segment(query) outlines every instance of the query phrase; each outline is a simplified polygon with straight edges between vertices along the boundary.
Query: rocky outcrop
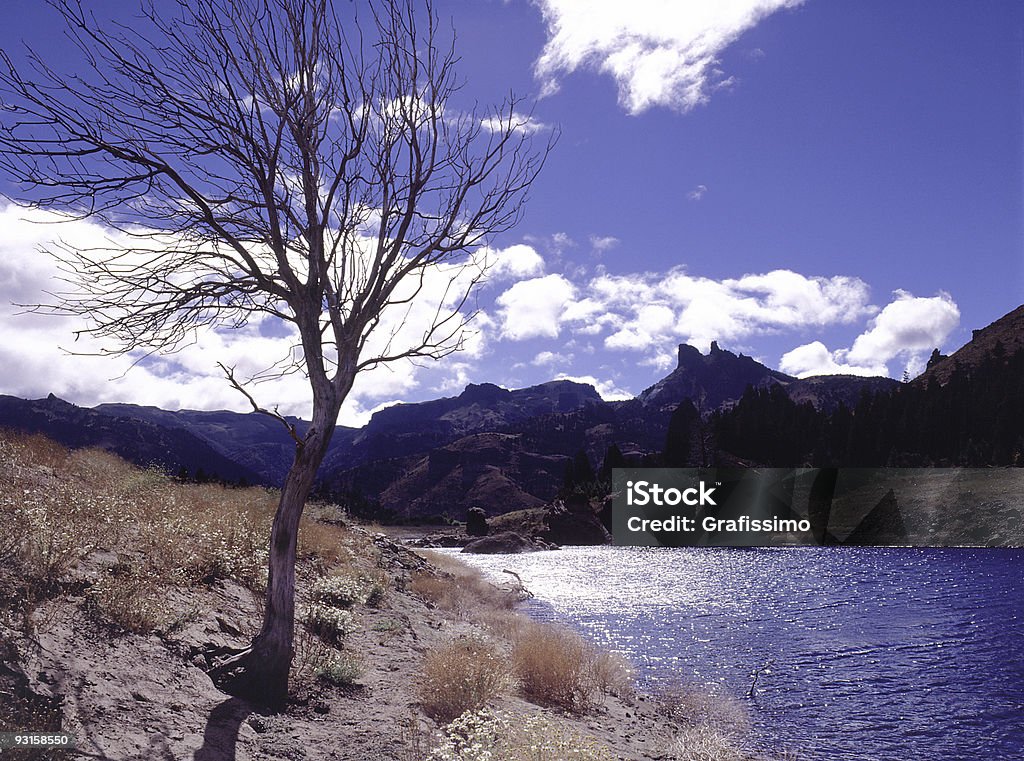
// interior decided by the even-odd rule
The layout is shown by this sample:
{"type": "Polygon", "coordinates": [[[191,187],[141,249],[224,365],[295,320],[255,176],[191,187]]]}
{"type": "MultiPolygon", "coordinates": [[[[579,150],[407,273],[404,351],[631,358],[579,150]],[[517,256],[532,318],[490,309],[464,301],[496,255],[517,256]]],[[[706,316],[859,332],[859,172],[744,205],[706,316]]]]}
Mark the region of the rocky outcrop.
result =
{"type": "Polygon", "coordinates": [[[466,524],[466,534],[472,537],[478,537],[487,536],[489,529],[485,512],[482,508],[474,506],[467,511],[466,524]]]}
{"type": "Polygon", "coordinates": [[[717,342],[712,342],[709,354],[704,355],[695,347],[685,344],[678,345],[678,367],[662,380],[639,394],[640,401],[649,406],[674,408],[681,400],[689,398],[701,412],[709,412],[721,406],[724,402],[740,398],[748,386],[758,388],[797,380],[792,377],[770,369],[750,357],[721,349],[717,342]]]}
{"type": "Polygon", "coordinates": [[[972,340],[947,357],[935,350],[924,373],[914,379],[913,383],[922,386],[933,381],[942,386],[948,382],[958,367],[965,368],[974,368],[991,358],[1009,357],[1024,349],[1024,304],[982,329],[972,331],[972,340]]]}
{"type": "Polygon", "coordinates": [[[586,499],[576,497],[567,499],[564,503],[556,502],[549,508],[545,517],[547,529],[543,536],[544,540],[561,545],[601,545],[610,543],[611,536],[586,499]]]}

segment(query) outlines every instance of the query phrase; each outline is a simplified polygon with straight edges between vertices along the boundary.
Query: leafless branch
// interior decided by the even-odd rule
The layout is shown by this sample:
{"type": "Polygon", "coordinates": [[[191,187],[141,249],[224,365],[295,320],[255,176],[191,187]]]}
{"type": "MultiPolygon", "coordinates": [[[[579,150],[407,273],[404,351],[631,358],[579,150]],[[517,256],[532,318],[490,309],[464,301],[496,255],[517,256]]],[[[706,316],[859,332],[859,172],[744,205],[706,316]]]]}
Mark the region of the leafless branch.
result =
{"type": "Polygon", "coordinates": [[[219,361],[217,364],[224,373],[230,385],[247,399],[252,407],[254,412],[266,415],[277,420],[282,423],[297,446],[303,446],[305,442],[298,434],[296,427],[285,416],[281,415],[277,406],[272,410],[260,406],[243,384],[236,379],[233,367],[228,367],[219,361]]]}
{"type": "Polygon", "coordinates": [[[31,49],[19,60],[0,50],[0,172],[18,184],[17,202],[71,219],[89,218],[109,228],[110,241],[91,249],[60,242],[50,248],[62,275],[52,302],[35,309],[82,319],[82,333],[99,339],[109,353],[175,351],[209,327],[243,328],[254,316],[287,322],[299,345],[267,374],[302,371],[309,380],[313,403],[311,424],[303,436],[275,409],[263,408],[228,366],[220,364],[229,382],[257,411],[282,421],[297,445],[272,531],[265,621],[252,647],[219,669],[225,674],[240,665],[250,670],[249,693],[278,704],[284,700],[292,652],[295,546],[300,514],[357,371],[396,361],[441,358],[463,346],[471,293],[483,274],[473,250],[518,223],[527,194],[557,135],[540,140],[520,114],[523,103],[512,95],[492,111],[460,108],[454,39],[443,41],[430,3],[415,0],[192,0],[144,5],[131,25],[102,25],[82,0],[50,0],[81,60],[73,74],[62,73],[31,49]]]}

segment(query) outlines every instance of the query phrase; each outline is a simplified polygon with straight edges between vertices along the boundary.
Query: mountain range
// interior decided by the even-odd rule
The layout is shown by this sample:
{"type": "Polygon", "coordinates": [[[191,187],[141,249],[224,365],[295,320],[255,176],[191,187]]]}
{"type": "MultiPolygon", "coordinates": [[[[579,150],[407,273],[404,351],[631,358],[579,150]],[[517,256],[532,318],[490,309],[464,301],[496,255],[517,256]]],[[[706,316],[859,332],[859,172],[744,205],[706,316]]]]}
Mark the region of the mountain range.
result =
{"type": "MultiPolygon", "coordinates": [[[[479,504],[492,514],[540,505],[556,497],[570,462],[585,455],[588,464],[598,469],[613,446],[631,464],[654,463],[664,450],[672,414],[686,398],[703,417],[733,409],[750,389],[779,392],[797,405],[808,404],[821,415],[855,408],[865,397],[893,392],[901,384],[889,378],[836,375],[798,379],[771,369],[752,358],[722,349],[714,342],[706,355],[689,345],[679,345],[677,368],[632,400],[607,402],[589,385],[563,379],[511,391],[490,383],[468,385],[459,396],[391,406],[376,413],[364,428],[338,427],[321,469],[319,494],[382,520],[424,519],[435,515],[462,518],[469,507],[479,504]]],[[[184,477],[273,486],[281,483],[290,464],[294,444],[280,422],[262,414],[219,411],[171,411],[127,404],[106,404],[83,409],[52,396],[37,401],[0,396],[0,426],[44,434],[72,447],[99,446],[134,462],[157,466],[184,477]]],[[[1024,349],[1024,310],[1023,306],[974,334],[972,341],[948,358],[936,352],[917,384],[947,382],[954,368],[977,364],[994,353],[1024,349]]],[[[306,423],[295,418],[292,422],[301,434],[306,423]]]]}

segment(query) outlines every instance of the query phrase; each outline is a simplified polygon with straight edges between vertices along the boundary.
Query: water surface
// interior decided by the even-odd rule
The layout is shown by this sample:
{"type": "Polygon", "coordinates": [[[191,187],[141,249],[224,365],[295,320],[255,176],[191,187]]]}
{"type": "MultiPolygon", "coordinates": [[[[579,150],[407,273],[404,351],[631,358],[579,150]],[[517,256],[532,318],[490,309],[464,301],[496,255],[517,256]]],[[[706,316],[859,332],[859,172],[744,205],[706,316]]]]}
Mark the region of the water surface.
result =
{"type": "Polygon", "coordinates": [[[461,555],[467,562],[507,580],[502,569],[514,570],[537,598],[527,607],[532,616],[564,620],[629,656],[647,683],[684,679],[701,683],[721,683],[738,698],[748,695],[753,670],[762,670],[750,705],[760,748],[799,751],[802,759],[912,760],[1024,759],[1024,551],[995,549],[820,548],[754,549],[597,547],[510,556],[461,555]]]}

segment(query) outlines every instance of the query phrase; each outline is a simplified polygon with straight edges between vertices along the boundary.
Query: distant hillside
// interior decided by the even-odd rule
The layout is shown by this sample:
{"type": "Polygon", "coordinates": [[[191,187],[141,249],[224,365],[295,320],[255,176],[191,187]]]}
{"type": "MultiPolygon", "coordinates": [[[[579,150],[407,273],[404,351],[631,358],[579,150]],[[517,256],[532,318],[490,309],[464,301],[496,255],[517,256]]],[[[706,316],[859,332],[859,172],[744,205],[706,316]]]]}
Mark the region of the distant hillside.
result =
{"type": "MultiPolygon", "coordinates": [[[[156,407],[125,404],[103,404],[93,408],[96,413],[124,419],[134,419],[148,422],[164,428],[184,431],[200,439],[222,456],[255,473],[259,483],[281,484],[293,459],[295,444],[280,421],[259,413],[239,413],[227,411],[166,411],[156,407]]],[[[333,449],[348,447],[357,430],[338,425],[331,445],[333,449]]],[[[305,431],[309,423],[298,418],[289,418],[301,436],[305,431]]]]}
{"type": "Polygon", "coordinates": [[[110,451],[132,462],[146,466],[154,465],[174,475],[181,473],[191,478],[210,478],[231,483],[259,484],[266,482],[260,474],[217,451],[202,439],[183,429],[161,425],[136,416],[120,416],[75,406],[50,394],[46,399],[24,400],[8,396],[0,396],[0,427],[31,433],[40,433],[70,448],[96,447],[110,451]]]}
{"type": "Polygon", "coordinates": [[[370,514],[385,520],[404,520],[442,515],[461,520],[471,506],[484,506],[489,514],[495,514],[539,506],[553,499],[562,481],[569,458],[563,455],[545,455],[525,450],[521,435],[487,432],[463,437],[450,444],[420,454],[370,462],[352,469],[334,471],[324,477],[322,490],[352,504],[352,497],[365,497],[375,504],[370,514]]]}
{"type": "Polygon", "coordinates": [[[892,391],[900,385],[898,381],[887,377],[869,377],[846,375],[823,375],[794,380],[784,385],[788,397],[798,404],[809,402],[817,409],[830,412],[842,405],[853,409],[864,390],[873,394],[892,391]]]}
{"type": "Polygon", "coordinates": [[[1024,466],[1024,343],[1018,333],[1024,321],[1024,309],[1018,309],[975,335],[974,339],[948,358],[933,362],[929,371],[911,383],[869,389],[851,406],[844,405],[828,410],[797,402],[780,387],[749,389],[733,408],[716,412],[709,421],[698,421],[696,414],[674,413],[667,449],[676,461],[696,459],[697,442],[704,444],[701,454],[711,450],[719,460],[740,461],[748,465],[788,467],[804,465],[858,467],[955,467],[1024,466]]]}
{"type": "Polygon", "coordinates": [[[974,368],[994,357],[999,358],[1009,357],[1024,349],[1024,304],[984,328],[973,331],[972,340],[946,358],[935,353],[927,369],[912,382],[921,387],[932,380],[944,386],[958,367],[965,369],[974,368]]]}
{"type": "Polygon", "coordinates": [[[458,396],[417,403],[397,404],[374,413],[368,424],[353,435],[348,443],[335,445],[325,461],[323,470],[327,474],[340,467],[345,469],[383,458],[392,458],[430,451],[473,433],[509,430],[532,418],[549,414],[567,413],[589,405],[605,405],[593,386],[566,380],[545,383],[519,390],[508,390],[492,384],[471,384],[458,396]]]}

